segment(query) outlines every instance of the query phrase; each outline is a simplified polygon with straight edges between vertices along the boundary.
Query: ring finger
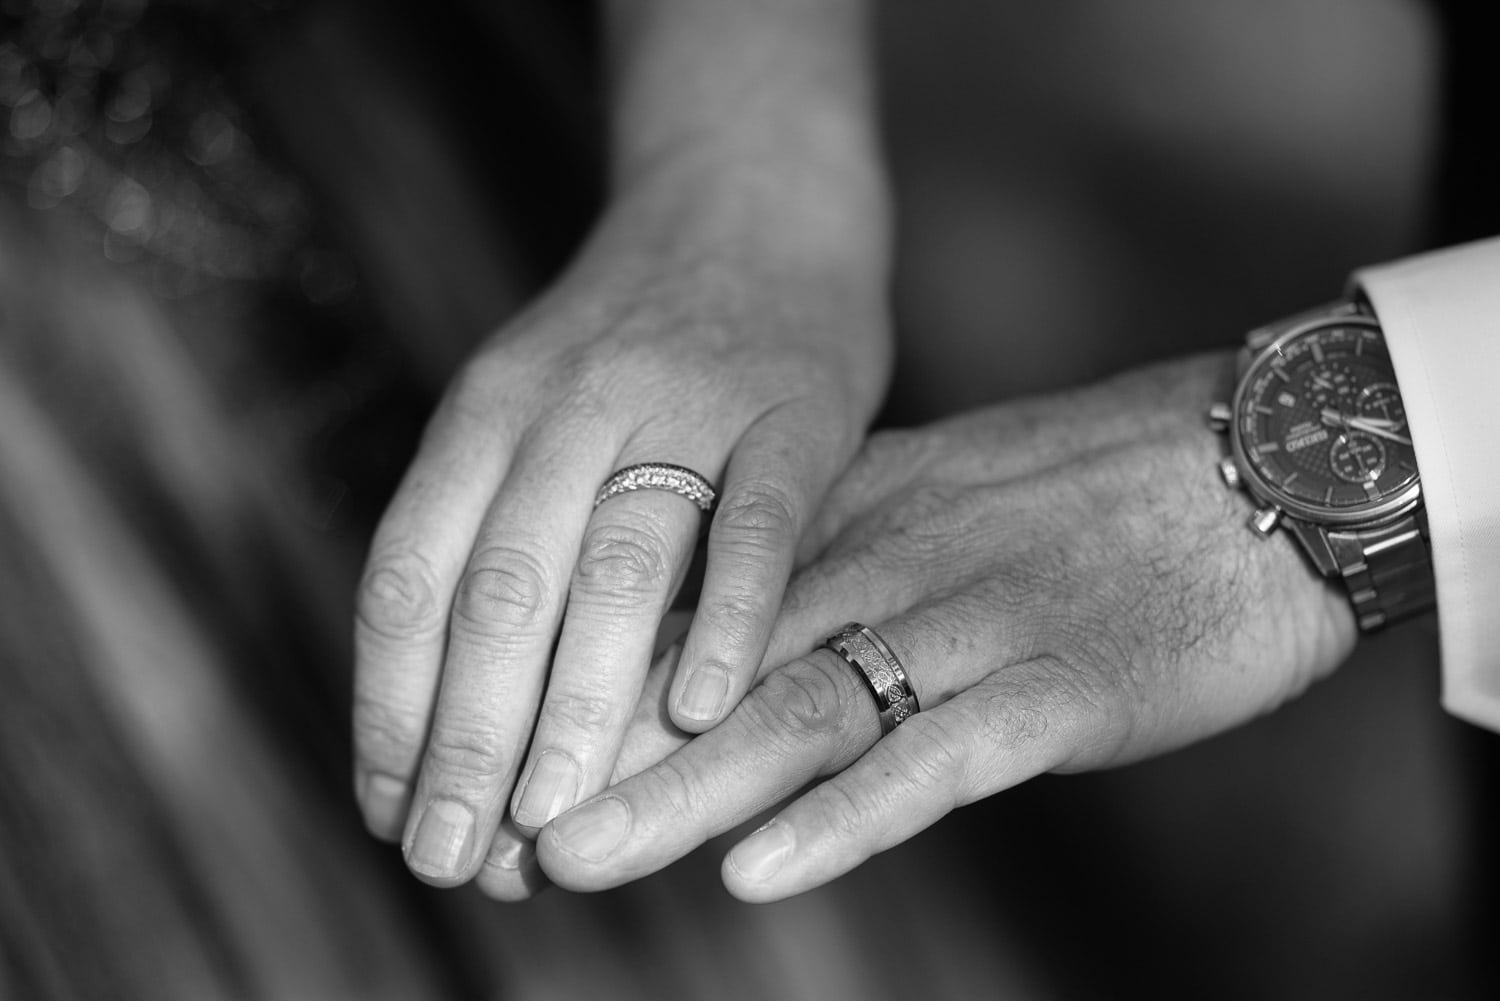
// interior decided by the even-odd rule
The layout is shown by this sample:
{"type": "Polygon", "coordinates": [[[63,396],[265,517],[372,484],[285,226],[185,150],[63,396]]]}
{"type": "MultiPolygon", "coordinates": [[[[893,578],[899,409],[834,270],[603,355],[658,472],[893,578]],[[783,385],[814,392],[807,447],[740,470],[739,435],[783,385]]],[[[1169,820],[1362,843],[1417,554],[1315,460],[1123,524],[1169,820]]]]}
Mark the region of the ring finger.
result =
{"type": "Polygon", "coordinates": [[[639,461],[674,453],[634,446],[621,456],[620,470],[609,479],[585,531],[570,585],[567,609],[528,760],[512,802],[512,814],[520,830],[531,834],[579,800],[607,785],[628,723],[637,705],[661,620],[685,574],[712,494],[706,478],[683,465],[639,461]],[[645,484],[606,497],[610,484],[645,484]]]}
{"type": "MultiPolygon", "coordinates": [[[[852,667],[830,651],[818,650],[769,674],[717,728],[699,736],[666,760],[560,817],[544,830],[538,844],[538,857],[549,878],[570,889],[603,889],[656,871],[711,838],[777,804],[809,782],[850,766],[881,739],[881,726],[870,684],[852,667]]],[[[880,627],[879,632],[906,670],[918,701],[929,710],[1015,657],[1016,652],[996,636],[974,637],[971,643],[953,642],[954,607],[946,604],[911,611],[880,627]]],[[[904,727],[896,729],[882,744],[900,739],[904,727]]]]}

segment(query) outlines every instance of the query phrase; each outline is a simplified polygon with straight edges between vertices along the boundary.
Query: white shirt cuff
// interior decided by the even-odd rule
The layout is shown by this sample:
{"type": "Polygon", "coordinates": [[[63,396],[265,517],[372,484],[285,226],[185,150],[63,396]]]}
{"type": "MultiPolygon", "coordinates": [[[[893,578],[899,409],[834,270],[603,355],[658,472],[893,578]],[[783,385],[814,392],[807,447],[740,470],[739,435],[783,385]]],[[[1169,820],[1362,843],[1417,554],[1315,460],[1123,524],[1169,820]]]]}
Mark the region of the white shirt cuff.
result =
{"type": "Polygon", "coordinates": [[[1361,270],[1352,279],[1367,295],[1385,333],[1415,446],[1431,533],[1442,649],[1443,704],[1451,713],[1500,732],[1500,463],[1494,456],[1500,449],[1500,237],[1361,270]]]}

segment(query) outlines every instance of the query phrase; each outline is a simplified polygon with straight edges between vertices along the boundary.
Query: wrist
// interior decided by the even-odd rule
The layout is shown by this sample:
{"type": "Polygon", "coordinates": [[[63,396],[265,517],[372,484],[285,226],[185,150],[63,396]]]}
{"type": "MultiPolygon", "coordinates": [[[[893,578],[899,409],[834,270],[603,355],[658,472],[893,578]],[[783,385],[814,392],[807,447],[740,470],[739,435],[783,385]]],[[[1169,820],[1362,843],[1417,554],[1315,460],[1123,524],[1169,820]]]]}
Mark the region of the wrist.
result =
{"type": "Polygon", "coordinates": [[[619,180],[594,237],[601,250],[642,253],[679,262],[726,258],[763,272],[824,282],[863,281],[882,286],[888,276],[892,238],[892,205],[884,173],[873,150],[867,153],[850,151],[818,157],[801,151],[794,155],[759,152],[747,145],[707,143],[662,159],[619,180]]]}

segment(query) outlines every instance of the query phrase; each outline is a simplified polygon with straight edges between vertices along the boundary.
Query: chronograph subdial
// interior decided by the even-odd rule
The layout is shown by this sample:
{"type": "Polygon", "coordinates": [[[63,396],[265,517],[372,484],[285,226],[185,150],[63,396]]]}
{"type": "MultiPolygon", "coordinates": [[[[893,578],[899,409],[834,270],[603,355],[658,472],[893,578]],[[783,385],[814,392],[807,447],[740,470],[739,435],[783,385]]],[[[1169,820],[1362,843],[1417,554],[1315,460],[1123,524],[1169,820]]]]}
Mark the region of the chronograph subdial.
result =
{"type": "Polygon", "coordinates": [[[1384,446],[1376,437],[1359,432],[1347,432],[1336,437],[1330,445],[1328,455],[1331,470],[1337,476],[1348,483],[1373,484],[1384,474],[1387,460],[1384,446]]]}

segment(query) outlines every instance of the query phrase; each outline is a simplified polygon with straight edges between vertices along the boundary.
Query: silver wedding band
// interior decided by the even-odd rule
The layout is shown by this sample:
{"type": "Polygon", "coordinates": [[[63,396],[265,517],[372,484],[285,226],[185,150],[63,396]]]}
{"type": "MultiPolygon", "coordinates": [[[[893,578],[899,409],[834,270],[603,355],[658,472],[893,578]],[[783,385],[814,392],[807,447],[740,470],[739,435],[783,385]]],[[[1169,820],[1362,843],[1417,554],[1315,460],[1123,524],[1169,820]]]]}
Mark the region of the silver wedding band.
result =
{"type": "Polygon", "coordinates": [[[835,652],[856,670],[865,681],[875,698],[883,735],[887,735],[908,718],[920,711],[918,700],[901,663],[889,646],[870,628],[856,622],[851,622],[826,640],[823,646],[835,652]]]}
{"type": "Polygon", "coordinates": [[[691,501],[702,511],[706,513],[712,510],[718,495],[707,478],[689,468],[665,463],[643,463],[624,467],[607,478],[596,495],[594,508],[612,498],[636,490],[663,490],[677,494],[691,501]]]}

